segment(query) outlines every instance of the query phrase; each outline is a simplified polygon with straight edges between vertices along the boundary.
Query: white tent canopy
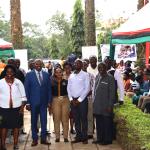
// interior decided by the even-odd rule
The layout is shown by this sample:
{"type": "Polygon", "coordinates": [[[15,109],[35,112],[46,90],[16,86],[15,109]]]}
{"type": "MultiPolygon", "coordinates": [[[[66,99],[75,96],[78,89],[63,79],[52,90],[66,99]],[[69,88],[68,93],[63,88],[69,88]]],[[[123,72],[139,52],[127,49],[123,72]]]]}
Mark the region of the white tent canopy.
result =
{"type": "Polygon", "coordinates": [[[149,17],[150,13],[150,3],[149,3],[146,5],[141,9],[133,15],[123,24],[117,29],[112,31],[112,43],[116,43],[120,44],[125,43],[129,44],[138,43],[149,41],[150,41],[150,21],[149,17]]]}
{"type": "Polygon", "coordinates": [[[0,48],[12,48],[12,43],[6,41],[0,38],[0,48]]]}

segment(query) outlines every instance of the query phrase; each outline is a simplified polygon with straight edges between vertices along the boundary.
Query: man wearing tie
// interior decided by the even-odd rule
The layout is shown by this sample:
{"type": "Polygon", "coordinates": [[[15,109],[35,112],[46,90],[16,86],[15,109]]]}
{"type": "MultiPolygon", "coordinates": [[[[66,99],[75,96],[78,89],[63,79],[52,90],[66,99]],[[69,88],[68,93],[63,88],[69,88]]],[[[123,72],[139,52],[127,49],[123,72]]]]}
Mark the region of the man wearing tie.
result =
{"type": "Polygon", "coordinates": [[[71,74],[68,80],[68,84],[67,88],[68,92],[68,96],[71,102],[71,106],[74,118],[75,123],[76,135],[75,141],[71,142],[74,143],[83,142],[83,144],[87,144],[88,143],[87,138],[88,120],[87,122],[88,104],[87,95],[88,95],[90,88],[90,83],[89,76],[86,72],[82,71],[82,61],[78,59],[78,60],[75,61],[75,69],[74,73],[71,74]]]}
{"type": "Polygon", "coordinates": [[[50,144],[46,139],[47,113],[47,107],[51,108],[51,102],[52,98],[51,93],[51,85],[48,73],[42,71],[42,62],[40,59],[36,59],[38,60],[35,60],[34,70],[30,71],[32,72],[27,73],[25,80],[25,87],[27,99],[27,107],[26,105],[27,110],[31,110],[31,121],[32,137],[33,141],[31,145],[31,146],[35,146],[38,144],[37,125],[38,117],[40,114],[41,128],[41,144],[46,144],[46,145],[50,144]]]}

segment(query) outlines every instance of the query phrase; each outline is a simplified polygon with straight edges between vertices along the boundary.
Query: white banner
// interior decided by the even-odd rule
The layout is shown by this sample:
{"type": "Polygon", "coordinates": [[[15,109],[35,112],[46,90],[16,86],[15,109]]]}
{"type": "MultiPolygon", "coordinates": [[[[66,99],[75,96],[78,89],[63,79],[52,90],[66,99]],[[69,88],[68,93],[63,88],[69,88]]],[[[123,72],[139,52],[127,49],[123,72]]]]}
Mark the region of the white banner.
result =
{"type": "Polygon", "coordinates": [[[98,58],[98,47],[96,46],[85,46],[87,47],[82,47],[82,59],[89,59],[89,57],[94,55],[95,56],[98,58]]]}
{"type": "Polygon", "coordinates": [[[103,61],[105,57],[110,55],[110,45],[108,44],[101,44],[100,47],[101,51],[102,61],[103,61]]]}
{"type": "Polygon", "coordinates": [[[129,61],[136,61],[137,60],[136,45],[134,44],[129,45],[125,44],[117,44],[115,48],[115,54],[114,58],[118,64],[121,60],[124,60],[124,62],[129,61]]]}
{"type": "Polygon", "coordinates": [[[25,69],[25,71],[28,71],[28,60],[27,49],[18,49],[13,51],[15,51],[15,57],[16,59],[20,59],[20,67],[23,69],[25,69]]]}

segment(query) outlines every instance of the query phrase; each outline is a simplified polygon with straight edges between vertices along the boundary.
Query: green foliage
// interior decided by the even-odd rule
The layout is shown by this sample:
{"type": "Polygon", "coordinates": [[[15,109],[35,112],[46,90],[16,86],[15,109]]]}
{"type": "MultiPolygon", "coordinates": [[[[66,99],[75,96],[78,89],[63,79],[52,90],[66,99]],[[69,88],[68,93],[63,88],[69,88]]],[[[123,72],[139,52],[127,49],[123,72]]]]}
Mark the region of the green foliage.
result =
{"type": "Polygon", "coordinates": [[[115,120],[117,123],[117,138],[120,143],[125,148],[123,149],[132,150],[150,150],[150,115],[148,114],[143,113],[140,109],[136,108],[136,106],[132,104],[131,105],[130,99],[126,98],[125,104],[124,105],[120,107],[115,109],[115,120]]]}
{"type": "Polygon", "coordinates": [[[32,58],[48,58],[49,56],[50,45],[49,47],[47,36],[46,38],[40,29],[38,25],[32,24],[27,22],[26,21],[23,25],[24,38],[23,39],[24,44],[24,48],[28,49],[28,55],[29,59],[32,58]]]}
{"type": "Polygon", "coordinates": [[[112,30],[116,29],[117,28],[122,24],[126,21],[125,20],[124,21],[122,17],[114,21],[109,23],[109,25],[105,26],[101,26],[101,31],[99,35],[98,36],[97,45],[102,44],[109,44],[110,42],[112,30]]]}
{"type": "Polygon", "coordinates": [[[66,19],[66,17],[63,13],[57,12],[56,13],[56,14],[51,17],[47,22],[48,30],[48,34],[50,37],[50,41],[51,45],[50,54],[54,59],[62,57],[66,57],[71,53],[72,49],[71,37],[70,36],[71,28],[70,21],[66,19]],[[55,51],[56,49],[56,53],[55,51]]]}
{"type": "Polygon", "coordinates": [[[0,38],[2,38],[8,41],[10,41],[11,40],[10,35],[10,23],[4,19],[4,15],[2,11],[1,10],[0,8],[0,38]]]}
{"type": "Polygon", "coordinates": [[[72,42],[73,46],[73,51],[78,54],[81,54],[81,49],[84,44],[85,44],[84,33],[84,12],[82,8],[81,0],[76,0],[74,7],[73,17],[72,20],[71,35],[72,42]]]}

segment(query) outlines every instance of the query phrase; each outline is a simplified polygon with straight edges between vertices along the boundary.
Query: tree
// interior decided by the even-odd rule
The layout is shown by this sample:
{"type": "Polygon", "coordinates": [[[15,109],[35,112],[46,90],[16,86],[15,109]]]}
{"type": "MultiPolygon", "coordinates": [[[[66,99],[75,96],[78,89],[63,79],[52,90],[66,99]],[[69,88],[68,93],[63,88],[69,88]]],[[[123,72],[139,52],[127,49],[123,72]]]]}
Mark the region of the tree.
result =
{"type": "Polygon", "coordinates": [[[85,0],[85,41],[87,46],[95,46],[96,44],[96,40],[95,25],[95,1],[93,0],[85,0]]]}
{"type": "MultiPolygon", "coordinates": [[[[138,58],[144,58],[145,56],[144,57],[145,51],[145,43],[139,43],[141,44],[137,44],[138,49],[137,54],[138,58]]],[[[144,8],[144,4],[145,5],[150,1],[148,0],[138,0],[137,10],[140,10],[143,6],[144,8]]]]}
{"type": "Polygon", "coordinates": [[[81,0],[76,0],[74,7],[73,17],[72,21],[71,32],[71,37],[73,46],[73,50],[77,55],[81,55],[81,49],[84,44],[85,44],[84,31],[84,12],[82,8],[81,0]]]}
{"type": "Polygon", "coordinates": [[[51,58],[56,59],[58,59],[59,51],[57,44],[57,40],[54,35],[53,37],[52,35],[51,42],[51,51],[50,52],[51,58]]]}
{"type": "Polygon", "coordinates": [[[23,25],[23,36],[24,34],[23,38],[24,46],[27,50],[28,48],[28,57],[31,58],[48,58],[50,53],[50,47],[49,40],[42,32],[38,25],[29,23],[30,22],[25,22],[23,25]]]}
{"type": "Polygon", "coordinates": [[[48,23],[46,23],[49,29],[48,31],[49,39],[51,44],[49,44],[54,46],[51,46],[51,48],[55,46],[53,45],[57,45],[54,47],[58,47],[56,48],[50,49],[51,53],[49,54],[55,59],[61,57],[66,57],[71,53],[72,49],[71,39],[70,35],[71,29],[70,20],[66,19],[66,17],[64,13],[61,13],[57,11],[56,14],[51,17],[47,22],[48,23]],[[57,51],[57,55],[52,53],[56,53],[53,51],[55,50],[57,51]],[[54,57],[55,55],[56,57],[56,58],[54,57]]]}
{"type": "Polygon", "coordinates": [[[138,0],[137,10],[139,10],[150,1],[148,0],[138,0]]]}
{"type": "Polygon", "coordinates": [[[11,20],[11,32],[12,42],[15,49],[22,49],[23,47],[23,41],[22,28],[21,15],[20,0],[10,0],[10,10],[11,18],[10,16],[11,20]]]}
{"type": "Polygon", "coordinates": [[[8,41],[12,40],[11,39],[10,34],[10,22],[5,20],[4,17],[5,19],[5,17],[1,9],[0,10],[0,38],[2,38],[8,41]]]}

